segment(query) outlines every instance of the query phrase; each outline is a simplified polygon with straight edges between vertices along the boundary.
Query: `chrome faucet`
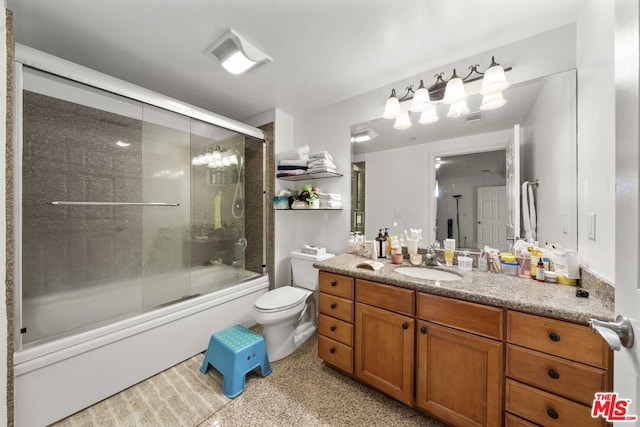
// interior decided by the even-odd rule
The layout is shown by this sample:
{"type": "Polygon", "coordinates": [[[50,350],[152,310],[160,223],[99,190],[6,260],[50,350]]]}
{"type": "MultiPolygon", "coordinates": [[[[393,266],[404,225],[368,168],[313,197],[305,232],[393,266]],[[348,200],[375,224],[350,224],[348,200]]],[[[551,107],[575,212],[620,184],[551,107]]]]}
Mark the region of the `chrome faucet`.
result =
{"type": "Polygon", "coordinates": [[[425,255],[425,265],[428,266],[437,266],[439,265],[434,247],[433,245],[428,245],[427,247],[427,251],[425,255]]]}

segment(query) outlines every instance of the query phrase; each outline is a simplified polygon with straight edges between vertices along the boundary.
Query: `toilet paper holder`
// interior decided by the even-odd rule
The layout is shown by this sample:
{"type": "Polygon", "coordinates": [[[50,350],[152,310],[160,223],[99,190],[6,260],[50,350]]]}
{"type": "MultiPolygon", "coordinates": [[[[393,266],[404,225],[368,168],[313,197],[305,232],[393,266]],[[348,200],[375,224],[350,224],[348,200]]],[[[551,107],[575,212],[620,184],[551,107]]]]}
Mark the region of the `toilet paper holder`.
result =
{"type": "Polygon", "coordinates": [[[601,335],[608,344],[611,349],[618,352],[622,346],[626,348],[631,348],[634,343],[634,336],[633,327],[629,319],[625,316],[617,315],[615,322],[606,322],[595,319],[590,319],[589,324],[593,331],[601,335]]]}

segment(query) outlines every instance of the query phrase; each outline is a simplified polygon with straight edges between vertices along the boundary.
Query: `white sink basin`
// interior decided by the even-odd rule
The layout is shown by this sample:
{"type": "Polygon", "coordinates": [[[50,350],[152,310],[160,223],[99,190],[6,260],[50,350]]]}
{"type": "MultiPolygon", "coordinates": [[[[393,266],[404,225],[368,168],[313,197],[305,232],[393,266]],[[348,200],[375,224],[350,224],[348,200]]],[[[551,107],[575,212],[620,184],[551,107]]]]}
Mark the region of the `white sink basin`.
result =
{"type": "Polygon", "coordinates": [[[433,269],[427,268],[419,268],[402,267],[395,269],[395,272],[412,277],[423,279],[438,281],[455,281],[463,279],[456,274],[440,270],[433,269]]]}

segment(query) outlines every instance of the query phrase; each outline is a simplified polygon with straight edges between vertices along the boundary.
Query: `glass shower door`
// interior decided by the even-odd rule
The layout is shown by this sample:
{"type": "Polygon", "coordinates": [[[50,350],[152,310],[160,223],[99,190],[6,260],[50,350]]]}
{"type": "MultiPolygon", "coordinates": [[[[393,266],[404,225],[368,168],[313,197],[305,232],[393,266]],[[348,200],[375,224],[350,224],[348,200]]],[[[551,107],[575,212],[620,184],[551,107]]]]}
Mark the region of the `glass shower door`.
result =
{"type": "Polygon", "coordinates": [[[147,202],[169,203],[175,206],[160,209],[146,208],[142,212],[142,309],[146,310],[191,296],[189,264],[190,248],[186,239],[190,225],[190,132],[190,118],[152,106],[143,105],[142,143],[142,176],[141,199],[147,202]]]}

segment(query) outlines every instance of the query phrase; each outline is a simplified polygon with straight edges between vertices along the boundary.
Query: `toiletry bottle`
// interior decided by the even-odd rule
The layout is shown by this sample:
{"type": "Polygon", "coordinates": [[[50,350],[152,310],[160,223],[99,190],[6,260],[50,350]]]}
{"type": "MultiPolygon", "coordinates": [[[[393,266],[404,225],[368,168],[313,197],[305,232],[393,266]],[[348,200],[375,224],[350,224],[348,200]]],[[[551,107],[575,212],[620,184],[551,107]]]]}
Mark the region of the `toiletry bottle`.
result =
{"type": "Polygon", "coordinates": [[[387,253],[387,258],[391,258],[391,237],[388,233],[388,228],[385,228],[385,232],[383,237],[386,239],[387,243],[387,248],[386,255],[387,253]]]}
{"type": "Polygon", "coordinates": [[[355,237],[353,232],[351,232],[347,243],[347,247],[346,249],[347,253],[352,254],[354,253],[355,239],[355,237]]]}
{"type": "Polygon", "coordinates": [[[542,257],[538,258],[538,262],[536,268],[536,275],[535,280],[536,280],[540,282],[544,282],[545,281],[544,268],[544,264],[542,258],[540,258],[542,257]]]}

